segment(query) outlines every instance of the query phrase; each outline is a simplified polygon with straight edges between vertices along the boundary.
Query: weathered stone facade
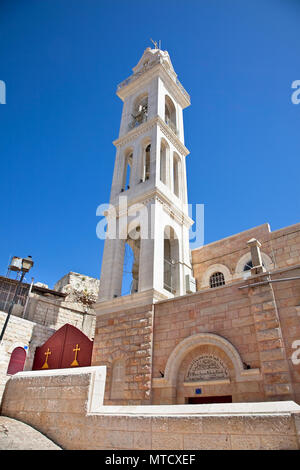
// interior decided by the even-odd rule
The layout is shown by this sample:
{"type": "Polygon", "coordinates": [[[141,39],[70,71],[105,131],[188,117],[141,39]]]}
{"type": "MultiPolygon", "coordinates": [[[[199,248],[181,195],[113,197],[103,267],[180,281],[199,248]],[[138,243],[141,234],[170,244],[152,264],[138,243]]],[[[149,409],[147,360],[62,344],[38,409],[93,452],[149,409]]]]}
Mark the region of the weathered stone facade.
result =
{"type": "Polygon", "coordinates": [[[249,238],[260,235],[265,252],[273,260],[267,267],[268,271],[254,275],[249,271],[237,273],[222,286],[214,288],[202,287],[196,293],[161,301],[147,307],[127,308],[139,296],[130,296],[121,303],[119,298],[110,302],[111,314],[108,306],[105,314],[100,314],[97,318],[93,364],[108,366],[108,378],[114,359],[122,356],[125,361],[125,390],[122,398],[110,399],[111,381],[107,379],[105,400],[106,404],[146,404],[143,388],[148,391],[148,384],[151,379],[151,393],[146,402],[156,404],[183,404],[195,396],[195,388],[201,388],[201,397],[231,396],[233,402],[249,402],[283,400],[294,400],[300,404],[300,365],[292,362],[295,341],[300,340],[300,224],[270,233],[267,224],[193,251],[194,269],[199,287],[210,265],[227,265],[233,272],[241,258],[248,259],[251,255],[246,243],[249,238]],[[209,354],[224,362],[229,372],[229,378],[189,383],[185,377],[192,361],[209,354]],[[151,367],[144,376],[141,369],[142,363],[137,360],[138,355],[145,356],[146,365],[151,367]],[[143,311],[147,311],[148,319],[143,317],[143,311]]]}
{"type": "Polygon", "coordinates": [[[138,308],[125,310],[114,314],[112,318],[111,314],[103,315],[98,319],[93,350],[93,354],[92,365],[106,365],[107,369],[107,375],[105,399],[105,404],[112,404],[116,403],[126,405],[151,404],[152,358],[153,306],[153,305],[138,308]],[[122,397],[115,399],[111,397],[112,381],[112,369],[115,363],[119,359],[124,359],[125,375],[124,373],[125,384],[122,397]]]}

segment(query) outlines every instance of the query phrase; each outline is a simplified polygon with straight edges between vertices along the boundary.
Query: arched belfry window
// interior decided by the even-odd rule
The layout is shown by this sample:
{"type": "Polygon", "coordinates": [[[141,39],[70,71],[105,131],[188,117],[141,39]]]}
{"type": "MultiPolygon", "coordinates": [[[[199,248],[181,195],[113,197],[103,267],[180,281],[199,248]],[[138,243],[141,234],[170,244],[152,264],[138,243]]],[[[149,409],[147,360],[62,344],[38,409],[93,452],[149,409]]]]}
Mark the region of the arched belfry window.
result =
{"type": "Polygon", "coordinates": [[[224,285],[225,285],[225,281],[224,274],[221,272],[215,272],[215,273],[211,275],[209,282],[210,282],[210,287],[213,288],[218,287],[224,285]]]}
{"type": "Polygon", "coordinates": [[[169,148],[167,142],[163,140],[161,141],[160,156],[160,179],[163,183],[167,185],[168,183],[168,170],[169,164],[168,166],[169,148]]]}
{"type": "Polygon", "coordinates": [[[134,102],[134,103],[131,115],[131,120],[129,126],[130,129],[134,128],[147,121],[148,115],[148,95],[149,94],[145,93],[139,96],[138,96],[134,102]]]}
{"type": "Polygon", "coordinates": [[[13,350],[8,367],[7,372],[8,375],[13,375],[19,372],[23,371],[26,358],[26,353],[25,349],[21,347],[18,347],[13,350]]]}
{"type": "Polygon", "coordinates": [[[144,147],[142,158],[143,166],[142,164],[142,169],[141,182],[143,182],[150,179],[151,163],[151,145],[150,143],[145,146],[144,147]]]}
{"type": "Polygon", "coordinates": [[[125,242],[124,253],[123,270],[122,287],[121,295],[124,296],[130,294],[138,293],[139,283],[140,257],[140,247],[141,243],[140,236],[140,226],[138,226],[132,231],[136,234],[132,239],[130,234],[125,242]]]}
{"type": "Polygon", "coordinates": [[[174,194],[178,197],[180,197],[180,161],[179,156],[175,153],[174,152],[173,159],[173,176],[174,194]]]}
{"type": "Polygon", "coordinates": [[[125,360],[123,359],[118,359],[113,363],[111,377],[111,389],[110,398],[113,399],[122,399],[124,395],[125,375],[125,360]]]}
{"type": "Polygon", "coordinates": [[[179,242],[177,237],[173,228],[166,226],[164,233],[164,288],[175,295],[179,293],[179,242]]]}
{"type": "Polygon", "coordinates": [[[125,153],[124,164],[123,178],[121,191],[126,191],[124,190],[130,189],[131,169],[132,168],[133,156],[132,151],[125,153]]]}
{"type": "Polygon", "coordinates": [[[168,95],[166,95],[165,98],[165,121],[168,126],[172,129],[175,134],[177,134],[176,114],[176,111],[174,103],[168,95]]]}

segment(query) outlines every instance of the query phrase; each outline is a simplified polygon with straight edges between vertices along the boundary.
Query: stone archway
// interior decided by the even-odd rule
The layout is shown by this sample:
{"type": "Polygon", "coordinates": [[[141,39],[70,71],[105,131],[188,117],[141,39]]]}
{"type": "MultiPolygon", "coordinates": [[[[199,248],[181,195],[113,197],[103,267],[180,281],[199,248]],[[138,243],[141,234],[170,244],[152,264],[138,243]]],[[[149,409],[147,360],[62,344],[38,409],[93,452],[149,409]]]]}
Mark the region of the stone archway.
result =
{"type": "Polygon", "coordinates": [[[181,341],[174,349],[168,358],[164,372],[164,376],[160,378],[153,378],[152,382],[152,386],[154,390],[153,401],[154,404],[180,404],[187,403],[186,398],[196,391],[196,387],[204,388],[204,396],[214,395],[212,396],[230,395],[231,400],[238,392],[238,382],[257,381],[261,381],[261,374],[259,369],[245,369],[240,354],[230,341],[219,335],[212,333],[200,333],[188,337],[181,341]],[[218,370],[213,372],[211,376],[206,378],[199,376],[199,380],[192,380],[189,382],[188,372],[194,360],[200,359],[200,363],[203,358],[208,359],[213,362],[218,370]],[[186,394],[187,391],[191,393],[186,394]]]}
{"type": "Polygon", "coordinates": [[[194,349],[202,345],[212,345],[223,351],[230,361],[232,362],[235,373],[235,377],[236,381],[241,381],[246,379],[242,377],[245,371],[242,360],[236,348],[226,339],[218,335],[211,333],[199,333],[186,338],[177,345],[170,355],[165,368],[165,379],[172,387],[176,386],[178,371],[181,363],[186,355],[194,349]]]}

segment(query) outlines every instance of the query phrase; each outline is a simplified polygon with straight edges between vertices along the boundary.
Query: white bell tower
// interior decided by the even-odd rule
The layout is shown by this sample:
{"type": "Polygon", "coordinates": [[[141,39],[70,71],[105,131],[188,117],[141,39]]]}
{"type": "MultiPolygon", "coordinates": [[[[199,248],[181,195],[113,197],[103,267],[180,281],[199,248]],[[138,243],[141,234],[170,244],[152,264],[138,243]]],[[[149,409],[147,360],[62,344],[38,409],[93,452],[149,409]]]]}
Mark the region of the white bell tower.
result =
{"type": "Polygon", "coordinates": [[[192,272],[189,244],[189,229],[193,222],[188,215],[187,200],[186,157],[189,153],[184,143],[183,109],[190,105],[190,97],[178,80],[167,51],[147,48],[139,62],[133,69],[133,74],[118,86],[117,94],[123,102],[123,107],[119,137],[113,142],[117,150],[110,199],[110,208],[107,213],[108,231],[104,249],[100,282],[99,303],[110,301],[119,303],[121,298],[125,247],[126,243],[131,247],[134,255],[132,274],[131,294],[127,296],[132,305],[146,300],[150,303],[167,298],[187,294],[187,285],[191,286],[192,272]]]}

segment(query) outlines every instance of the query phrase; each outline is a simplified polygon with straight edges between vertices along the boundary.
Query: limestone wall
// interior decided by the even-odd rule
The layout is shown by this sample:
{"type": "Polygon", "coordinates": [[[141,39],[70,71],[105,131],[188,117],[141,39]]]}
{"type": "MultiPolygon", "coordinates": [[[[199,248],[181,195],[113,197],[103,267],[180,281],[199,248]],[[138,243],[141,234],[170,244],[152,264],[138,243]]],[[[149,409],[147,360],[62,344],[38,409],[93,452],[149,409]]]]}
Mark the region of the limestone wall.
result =
{"type": "Polygon", "coordinates": [[[208,287],[209,285],[207,277],[215,272],[221,271],[225,276],[226,285],[227,284],[241,278],[246,274],[243,271],[243,267],[251,258],[249,249],[246,244],[249,239],[254,238],[258,239],[262,245],[261,250],[263,257],[263,261],[267,269],[282,268],[300,264],[300,223],[295,225],[271,232],[268,224],[265,224],[203,246],[192,251],[192,262],[198,290],[208,287]]]}
{"type": "MultiPolygon", "coordinates": [[[[7,326],[3,339],[0,346],[0,401],[6,382],[11,377],[7,375],[7,370],[12,352],[17,347],[25,348],[27,355],[24,370],[31,370],[33,362],[36,347],[42,344],[54,333],[53,329],[40,325],[36,324],[32,322],[12,315],[7,326]]],[[[8,313],[0,312],[0,329],[2,330],[3,325],[8,313]]]]}
{"type": "MultiPolygon", "coordinates": [[[[153,404],[162,404],[185,403],[185,399],[190,396],[195,396],[195,386],[188,387],[184,385],[186,373],[191,362],[197,355],[210,354],[223,360],[229,371],[229,380],[205,382],[197,385],[202,389],[202,396],[231,395],[233,402],[250,402],[270,400],[294,400],[300,404],[300,365],[292,362],[293,342],[300,339],[300,320],[299,315],[300,293],[300,278],[289,282],[284,281],[272,284],[266,284],[240,289],[248,283],[242,280],[214,289],[207,289],[188,296],[161,302],[155,304],[153,344],[153,404]],[[250,368],[239,379],[232,361],[224,349],[222,344],[224,339],[230,342],[238,352],[241,361],[250,368]],[[176,349],[180,351],[182,363],[172,366],[169,359],[176,349]],[[214,344],[206,343],[205,334],[216,334],[220,339],[214,344]],[[198,344],[193,344],[193,338],[199,334],[198,344]],[[172,377],[165,373],[173,367],[172,377]],[[162,379],[161,372],[165,374],[162,379]]],[[[289,277],[300,277],[300,269],[296,267],[289,270],[273,271],[272,278],[277,280],[289,277]]],[[[265,281],[267,276],[256,276],[251,278],[252,283],[265,281]]]]}
{"type": "Polygon", "coordinates": [[[87,309],[87,313],[81,304],[65,300],[61,301],[52,298],[33,295],[30,299],[28,305],[26,312],[26,318],[31,321],[48,327],[56,330],[68,323],[79,329],[91,339],[93,339],[94,335],[96,319],[94,313],[91,309],[87,309]]]}
{"type": "Polygon", "coordinates": [[[2,405],[2,415],[17,419],[32,426],[44,434],[64,449],[123,449],[138,450],[147,449],[160,450],[171,449],[186,450],[209,449],[290,449],[300,449],[300,407],[292,402],[284,402],[233,404],[196,405],[119,407],[115,406],[102,406],[103,396],[103,379],[95,378],[95,370],[99,369],[101,377],[101,366],[74,370],[48,371],[37,371],[29,373],[19,373],[7,383],[2,405]]]}
{"type": "Polygon", "coordinates": [[[112,314],[98,315],[97,320],[92,360],[92,365],[105,365],[107,368],[107,378],[105,398],[105,404],[119,404],[134,405],[151,403],[151,383],[152,359],[153,305],[148,306],[123,310],[112,314]],[[116,399],[111,396],[112,369],[115,362],[120,359],[124,359],[124,385],[123,394],[116,399]]]}

